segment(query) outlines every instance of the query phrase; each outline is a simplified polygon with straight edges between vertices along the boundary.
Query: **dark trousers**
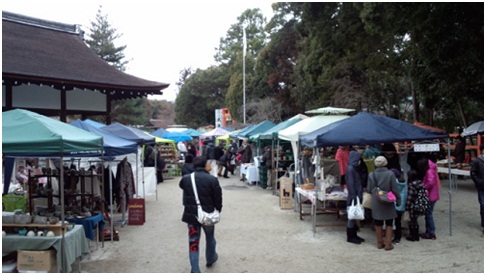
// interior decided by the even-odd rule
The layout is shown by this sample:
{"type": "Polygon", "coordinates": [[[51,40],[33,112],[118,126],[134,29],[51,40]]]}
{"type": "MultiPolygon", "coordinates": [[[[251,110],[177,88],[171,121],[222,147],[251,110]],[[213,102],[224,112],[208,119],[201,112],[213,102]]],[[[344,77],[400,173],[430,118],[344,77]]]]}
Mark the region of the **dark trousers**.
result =
{"type": "Polygon", "coordinates": [[[394,221],[395,223],[394,238],[397,239],[401,239],[402,237],[402,227],[401,223],[403,212],[404,211],[397,211],[397,219],[396,217],[394,221]]]}

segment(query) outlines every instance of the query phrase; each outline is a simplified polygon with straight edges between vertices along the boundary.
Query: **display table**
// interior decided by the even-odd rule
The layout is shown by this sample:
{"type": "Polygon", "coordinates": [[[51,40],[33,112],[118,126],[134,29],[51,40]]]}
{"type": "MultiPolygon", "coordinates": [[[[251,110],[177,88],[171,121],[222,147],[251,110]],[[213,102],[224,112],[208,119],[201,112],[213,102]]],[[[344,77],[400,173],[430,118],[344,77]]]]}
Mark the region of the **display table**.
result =
{"type": "MultiPolygon", "coordinates": [[[[98,233],[104,229],[104,226],[105,222],[102,214],[101,212],[96,215],[90,217],[82,218],[74,218],[70,219],[66,218],[66,221],[68,221],[72,223],[83,225],[86,237],[91,240],[95,240],[94,229],[98,228],[98,233]]],[[[97,241],[100,238],[96,238],[97,241]]]]}
{"type": "MultiPolygon", "coordinates": [[[[451,168],[450,173],[451,171],[452,179],[452,184],[455,189],[457,188],[457,176],[466,176],[470,177],[470,170],[466,170],[460,169],[454,168],[456,169],[451,168]]],[[[437,167],[438,169],[438,173],[447,174],[449,174],[449,168],[447,167],[437,167]]]]}
{"type": "Polygon", "coordinates": [[[2,253],[8,253],[20,250],[24,250],[41,251],[53,248],[57,251],[56,256],[59,272],[71,272],[71,266],[75,261],[78,258],[85,254],[90,252],[88,242],[85,235],[83,225],[76,225],[64,235],[64,255],[60,252],[61,250],[62,236],[48,237],[31,237],[15,235],[8,235],[2,238],[2,253]],[[64,263],[62,260],[64,257],[64,263]]]}
{"type": "Polygon", "coordinates": [[[256,182],[255,183],[259,182],[259,174],[258,167],[253,164],[247,163],[245,164],[241,164],[240,167],[240,177],[243,177],[243,173],[245,176],[246,180],[250,183],[256,182]]]}
{"type": "Polygon", "coordinates": [[[302,216],[307,214],[303,213],[302,205],[305,201],[309,201],[311,204],[311,211],[313,230],[314,234],[316,231],[316,227],[321,226],[335,226],[337,225],[342,226],[342,224],[331,224],[327,223],[318,225],[316,221],[316,216],[319,214],[336,214],[338,220],[340,217],[340,211],[338,203],[341,201],[346,201],[347,199],[345,192],[327,193],[321,197],[316,195],[316,190],[305,190],[300,187],[295,188],[297,203],[299,206],[299,217],[302,221],[302,216]]]}

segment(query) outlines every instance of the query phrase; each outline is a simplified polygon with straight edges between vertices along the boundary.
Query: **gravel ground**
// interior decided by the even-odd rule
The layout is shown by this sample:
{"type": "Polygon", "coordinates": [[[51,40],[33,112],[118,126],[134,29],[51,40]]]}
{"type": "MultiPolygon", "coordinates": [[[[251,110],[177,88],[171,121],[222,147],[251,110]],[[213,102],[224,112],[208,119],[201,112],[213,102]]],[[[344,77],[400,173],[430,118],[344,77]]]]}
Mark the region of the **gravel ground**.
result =
{"type": "MultiPolygon", "coordinates": [[[[298,212],[280,209],[278,197],[268,190],[241,182],[236,175],[229,179],[219,178],[223,191],[223,203],[222,220],[216,227],[215,233],[219,258],[212,268],[206,268],[204,253],[200,254],[201,271],[212,273],[300,273],[321,272],[348,273],[352,272],[389,273],[393,272],[410,273],[484,273],[484,233],[480,223],[477,195],[471,180],[459,180],[457,190],[449,191],[448,180],[442,180],[441,199],[436,205],[434,213],[437,239],[411,242],[404,239],[391,251],[377,250],[375,232],[368,226],[363,227],[359,235],[367,240],[359,246],[346,242],[345,219],[337,221],[335,215],[318,215],[318,223],[343,224],[337,226],[319,227],[313,235],[310,215],[300,221],[298,212]],[[450,232],[449,211],[449,192],[452,197],[452,236],[450,232]]],[[[95,243],[90,243],[91,251],[80,263],[80,271],[76,262],[73,266],[74,272],[93,273],[190,273],[186,224],[181,221],[182,209],[182,195],[178,185],[180,176],[157,185],[157,194],[146,198],[146,223],[141,226],[115,226],[120,235],[120,241],[106,242],[96,250],[95,243]]],[[[423,217],[419,220],[421,232],[425,229],[423,217]]],[[[205,249],[204,236],[200,248],[205,249]]],[[[409,232],[405,229],[404,236],[409,232]]]]}

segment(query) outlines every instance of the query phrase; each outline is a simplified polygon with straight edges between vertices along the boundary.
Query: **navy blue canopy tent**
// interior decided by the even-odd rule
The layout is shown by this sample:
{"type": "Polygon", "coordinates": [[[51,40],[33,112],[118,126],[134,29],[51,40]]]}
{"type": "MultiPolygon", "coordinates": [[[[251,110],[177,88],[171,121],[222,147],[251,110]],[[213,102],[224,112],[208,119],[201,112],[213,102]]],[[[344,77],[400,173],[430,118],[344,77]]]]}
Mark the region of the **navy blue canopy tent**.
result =
{"type": "Polygon", "coordinates": [[[120,137],[115,135],[104,129],[96,127],[90,124],[80,120],[76,120],[70,123],[70,124],[77,127],[100,136],[103,137],[103,141],[104,157],[113,157],[137,152],[137,143],[120,137]]]}
{"type": "Polygon", "coordinates": [[[399,120],[380,115],[376,115],[364,112],[361,112],[353,116],[330,124],[310,133],[300,136],[300,143],[303,145],[320,147],[346,145],[365,145],[381,143],[388,143],[408,141],[418,141],[425,140],[444,139],[448,138],[448,134],[437,132],[412,125],[412,124],[399,120]]]}
{"type": "Polygon", "coordinates": [[[109,125],[101,127],[101,129],[106,130],[111,133],[115,135],[131,141],[133,141],[140,145],[144,144],[148,144],[155,143],[155,137],[149,135],[142,131],[142,130],[121,124],[121,123],[116,122],[109,125]]]}

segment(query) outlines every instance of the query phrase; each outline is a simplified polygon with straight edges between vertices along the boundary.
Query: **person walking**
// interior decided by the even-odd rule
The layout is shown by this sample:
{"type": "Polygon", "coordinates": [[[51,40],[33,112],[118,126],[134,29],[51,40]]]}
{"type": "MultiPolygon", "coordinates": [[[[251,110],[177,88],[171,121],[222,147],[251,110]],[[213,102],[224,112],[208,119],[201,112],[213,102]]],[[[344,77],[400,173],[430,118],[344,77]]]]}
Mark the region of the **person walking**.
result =
{"type": "MultiPolygon", "coordinates": [[[[435,162],[427,158],[421,161],[427,161],[428,167],[425,176],[422,181],[425,189],[426,189],[429,199],[429,208],[425,216],[425,223],[426,231],[420,234],[420,238],[434,240],[436,239],[435,230],[435,224],[433,214],[434,207],[436,203],[440,198],[439,193],[439,183],[438,171],[437,166],[435,162]]],[[[424,164],[418,164],[422,166],[424,164]]]]}
{"type": "MultiPolygon", "coordinates": [[[[182,221],[186,223],[188,228],[189,252],[189,257],[191,268],[191,273],[200,273],[199,260],[199,242],[202,228],[205,234],[206,244],[206,267],[211,267],[218,259],[218,255],[216,251],[215,226],[209,226],[201,225],[197,219],[197,206],[190,174],[182,177],[178,186],[183,190],[183,201],[184,209],[182,217],[182,221]]],[[[222,189],[217,178],[210,175],[209,172],[211,169],[210,165],[205,156],[199,156],[193,159],[193,163],[195,170],[195,183],[201,205],[204,211],[211,213],[215,209],[222,212],[222,189]]]]}
{"type": "Polygon", "coordinates": [[[211,167],[210,174],[214,176],[214,177],[218,177],[218,165],[217,161],[220,160],[216,158],[216,148],[213,141],[209,141],[206,147],[205,154],[205,155],[209,162],[211,167]]]}
{"type": "Polygon", "coordinates": [[[233,153],[231,151],[227,150],[220,158],[219,161],[219,165],[224,169],[223,176],[225,178],[229,178],[228,173],[230,169],[230,162],[232,158],[233,153]]]}
{"type": "MultiPolygon", "coordinates": [[[[372,216],[374,220],[377,242],[377,248],[380,249],[385,248],[385,250],[392,250],[393,248],[392,242],[393,228],[393,221],[397,216],[396,210],[394,204],[386,204],[379,201],[377,197],[373,195],[372,198],[372,216]],[[383,239],[383,224],[386,224],[385,239],[383,239]]],[[[392,191],[396,198],[396,205],[401,205],[401,200],[397,185],[395,175],[387,167],[387,159],[383,156],[378,156],[374,161],[376,170],[369,174],[368,181],[368,187],[367,192],[373,194],[373,190],[377,187],[384,192],[392,191]]]]}
{"type": "Polygon", "coordinates": [[[484,154],[483,149],[484,151],[484,146],[480,144],[480,156],[479,156],[475,159],[471,165],[470,175],[474,183],[478,193],[478,200],[480,207],[481,227],[484,227],[484,202],[483,204],[484,198],[484,154]]]}
{"type": "MultiPolygon", "coordinates": [[[[348,207],[352,205],[352,202],[357,203],[358,198],[362,203],[363,199],[363,186],[361,177],[360,172],[359,163],[361,159],[361,155],[358,151],[350,151],[348,161],[348,165],[346,169],[345,179],[348,192],[347,201],[347,205],[348,207]]],[[[360,244],[365,241],[365,240],[357,235],[357,232],[359,228],[356,220],[348,219],[347,224],[346,232],[347,236],[347,242],[356,244],[360,244]]]]}
{"type": "MultiPolygon", "coordinates": [[[[241,156],[240,161],[241,161],[241,165],[248,163],[250,163],[252,158],[252,150],[250,146],[245,139],[243,142],[237,152],[241,156]]],[[[243,173],[241,178],[240,181],[246,181],[246,174],[243,173]]]]}
{"type": "Polygon", "coordinates": [[[224,155],[225,154],[224,147],[224,143],[222,142],[220,142],[216,148],[215,146],[214,152],[214,156],[216,161],[217,167],[217,176],[221,177],[223,176],[222,173],[223,167],[221,164],[220,160],[224,155]]]}

